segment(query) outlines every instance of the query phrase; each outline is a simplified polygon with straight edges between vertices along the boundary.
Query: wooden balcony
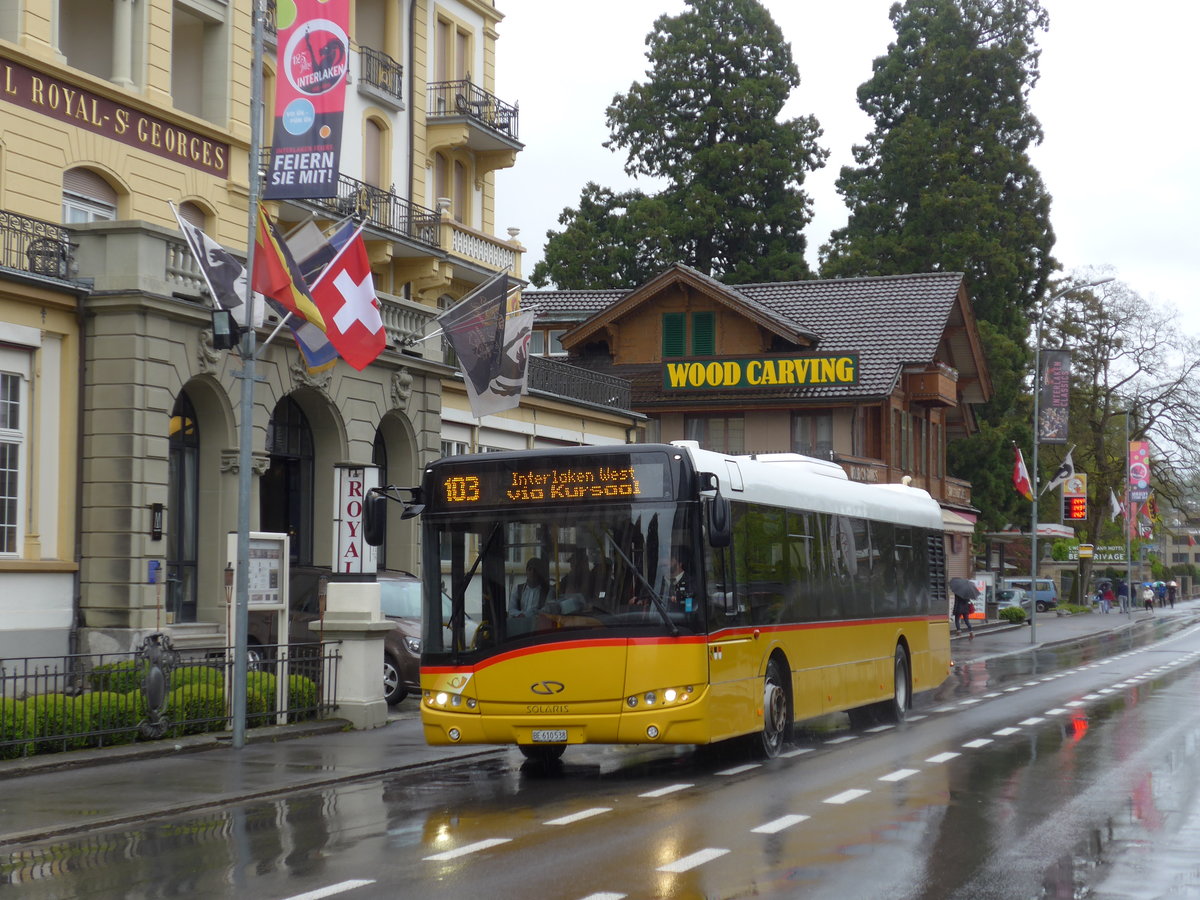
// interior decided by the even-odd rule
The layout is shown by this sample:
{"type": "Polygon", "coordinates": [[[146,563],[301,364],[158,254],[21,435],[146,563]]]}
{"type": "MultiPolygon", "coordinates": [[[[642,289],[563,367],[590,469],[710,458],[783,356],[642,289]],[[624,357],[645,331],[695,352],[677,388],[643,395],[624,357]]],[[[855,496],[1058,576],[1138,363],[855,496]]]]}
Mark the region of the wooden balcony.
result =
{"type": "Polygon", "coordinates": [[[904,373],[904,389],[911,403],[923,406],[934,407],[938,406],[949,407],[958,405],[957,388],[958,372],[939,363],[927,366],[905,368],[904,373]]]}

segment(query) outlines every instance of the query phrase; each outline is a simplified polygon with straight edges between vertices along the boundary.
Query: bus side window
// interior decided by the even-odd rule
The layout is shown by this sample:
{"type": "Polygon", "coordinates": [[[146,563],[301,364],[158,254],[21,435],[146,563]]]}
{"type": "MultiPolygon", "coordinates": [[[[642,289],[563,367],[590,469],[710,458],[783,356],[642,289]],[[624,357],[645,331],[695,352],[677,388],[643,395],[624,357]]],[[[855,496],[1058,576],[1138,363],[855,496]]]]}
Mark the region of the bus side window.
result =
{"type": "Polygon", "coordinates": [[[715,629],[730,625],[741,624],[742,618],[739,614],[738,601],[733,582],[733,574],[730,568],[730,551],[726,548],[708,548],[705,557],[705,584],[709,601],[709,628],[715,629]]]}

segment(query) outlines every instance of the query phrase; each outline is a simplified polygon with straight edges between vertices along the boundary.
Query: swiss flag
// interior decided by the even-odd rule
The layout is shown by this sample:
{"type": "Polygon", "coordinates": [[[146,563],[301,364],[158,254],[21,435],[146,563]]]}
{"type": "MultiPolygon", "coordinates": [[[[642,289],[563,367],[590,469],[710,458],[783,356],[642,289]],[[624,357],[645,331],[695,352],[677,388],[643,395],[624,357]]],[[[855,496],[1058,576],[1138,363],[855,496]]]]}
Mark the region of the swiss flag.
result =
{"type": "Polygon", "coordinates": [[[1020,449],[1014,443],[1014,466],[1012,478],[1014,487],[1021,496],[1028,500],[1033,500],[1033,491],[1028,472],[1020,449]]]}
{"type": "Polygon", "coordinates": [[[373,285],[369,261],[360,230],[343,247],[311,288],[311,295],[326,324],[326,335],[341,357],[353,367],[360,371],[377,358],[386,345],[386,335],[373,285]]]}

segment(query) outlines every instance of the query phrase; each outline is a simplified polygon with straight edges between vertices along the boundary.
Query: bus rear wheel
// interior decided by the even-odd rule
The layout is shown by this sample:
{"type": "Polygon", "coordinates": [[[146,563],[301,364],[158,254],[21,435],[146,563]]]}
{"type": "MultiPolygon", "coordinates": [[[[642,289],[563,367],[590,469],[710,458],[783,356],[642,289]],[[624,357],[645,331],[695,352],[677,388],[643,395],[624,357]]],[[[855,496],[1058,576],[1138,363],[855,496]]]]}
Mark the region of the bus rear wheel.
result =
{"type": "Polygon", "coordinates": [[[524,744],[518,745],[521,753],[526,759],[543,764],[552,763],[560,759],[565,751],[566,745],[559,744],[531,745],[524,744]]]}
{"type": "Polygon", "coordinates": [[[761,754],[768,759],[777,757],[781,751],[790,729],[790,714],[791,706],[785,669],[778,659],[772,658],[768,663],[763,685],[763,728],[760,736],[761,742],[761,754]]]}
{"type": "Polygon", "coordinates": [[[911,703],[911,682],[908,655],[903,645],[897,645],[894,657],[894,689],[892,698],[879,704],[878,708],[879,718],[885,722],[898,724],[904,720],[911,703]]]}

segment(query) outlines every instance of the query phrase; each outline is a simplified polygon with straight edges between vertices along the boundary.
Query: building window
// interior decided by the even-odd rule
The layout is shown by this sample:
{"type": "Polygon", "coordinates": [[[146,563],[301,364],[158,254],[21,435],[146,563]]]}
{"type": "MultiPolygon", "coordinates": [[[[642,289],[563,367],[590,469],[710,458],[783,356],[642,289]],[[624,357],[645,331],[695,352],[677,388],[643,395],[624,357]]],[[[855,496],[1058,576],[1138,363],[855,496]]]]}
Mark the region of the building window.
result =
{"type": "Polygon", "coordinates": [[[68,225],[99,221],[112,220],[116,219],[118,195],[111,185],[96,173],[87,169],[78,168],[68,170],[63,173],[62,191],[63,223],[68,225]]]}
{"type": "MultiPolygon", "coordinates": [[[[688,351],[688,314],[681,312],[670,312],[662,314],[662,354],[664,358],[686,356],[688,351]]],[[[715,313],[710,311],[691,313],[691,353],[695,356],[715,356],[715,313]]]]}
{"type": "Polygon", "coordinates": [[[662,358],[681,357],[686,354],[686,313],[672,312],[662,314],[662,358]]]}
{"type": "Polygon", "coordinates": [[[371,186],[382,188],[385,183],[384,159],[385,135],[384,129],[376,119],[370,118],[365,121],[364,140],[364,181],[371,186]]]}
{"type": "Polygon", "coordinates": [[[229,12],[227,3],[216,6],[208,0],[175,0],[172,15],[171,91],[174,104],[180,110],[215,123],[224,124],[229,117],[227,77],[230,55],[227,20],[229,12]]]}
{"type": "Polygon", "coordinates": [[[260,520],[264,531],[289,533],[291,562],[297,565],[312,565],[312,510],[314,455],[312,432],[302,408],[290,397],[284,397],[276,406],[268,426],[267,449],[270,454],[270,466],[260,481],[260,520]]]}
{"type": "Polygon", "coordinates": [[[711,356],[715,354],[715,313],[711,311],[692,313],[692,353],[696,356],[711,356]]]}
{"type": "Polygon", "coordinates": [[[199,499],[199,432],[195,410],[185,391],[179,395],[171,413],[168,430],[169,444],[166,565],[167,569],[167,610],[172,614],[174,622],[195,622],[197,618],[197,582],[199,499]]]}
{"type": "Polygon", "coordinates": [[[25,421],[26,386],[29,375],[29,357],[27,353],[5,349],[0,352],[0,556],[15,556],[19,554],[23,535],[21,512],[23,505],[25,460],[27,456],[25,421]]]}
{"type": "Polygon", "coordinates": [[[743,454],[745,450],[745,432],[744,419],[741,413],[729,416],[713,415],[686,415],[684,423],[685,439],[697,441],[703,449],[730,454],[743,454]]]}
{"type": "Polygon", "coordinates": [[[820,412],[793,412],[791,426],[791,446],[792,452],[823,459],[832,459],[833,451],[833,415],[830,410],[820,412]]]}
{"type": "Polygon", "coordinates": [[[136,39],[144,33],[146,4],[129,2],[125,0],[58,0],[58,48],[70,66],[128,88],[141,84],[146,40],[136,39]]]}

